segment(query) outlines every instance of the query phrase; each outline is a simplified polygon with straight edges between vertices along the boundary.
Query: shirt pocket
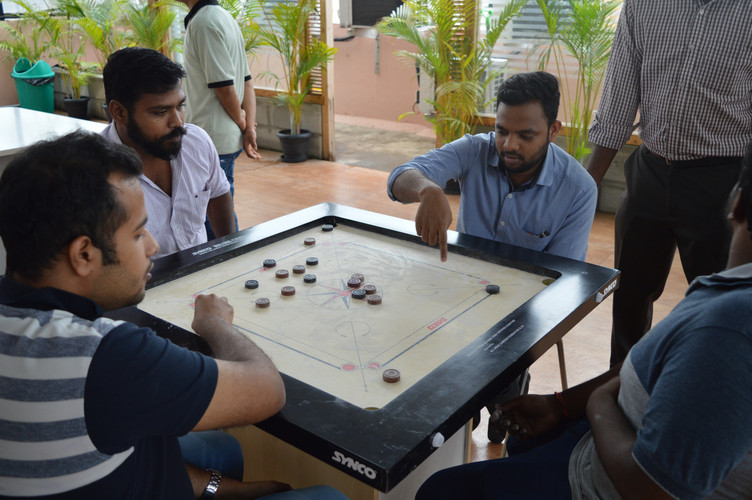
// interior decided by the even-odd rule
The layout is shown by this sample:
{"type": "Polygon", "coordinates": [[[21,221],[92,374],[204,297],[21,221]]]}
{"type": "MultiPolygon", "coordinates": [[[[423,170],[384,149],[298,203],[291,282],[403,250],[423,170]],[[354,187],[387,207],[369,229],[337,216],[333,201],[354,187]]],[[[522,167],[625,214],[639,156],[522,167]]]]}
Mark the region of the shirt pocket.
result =
{"type": "Polygon", "coordinates": [[[551,239],[550,228],[543,227],[530,224],[526,224],[520,229],[518,237],[518,244],[523,247],[535,250],[541,251],[547,247],[551,239]]]}
{"type": "Polygon", "coordinates": [[[211,192],[209,189],[192,193],[187,196],[178,208],[179,217],[174,223],[185,228],[186,233],[190,234],[190,243],[194,242],[196,236],[203,234],[204,228],[204,224],[207,214],[207,208],[210,198],[211,192]]]}

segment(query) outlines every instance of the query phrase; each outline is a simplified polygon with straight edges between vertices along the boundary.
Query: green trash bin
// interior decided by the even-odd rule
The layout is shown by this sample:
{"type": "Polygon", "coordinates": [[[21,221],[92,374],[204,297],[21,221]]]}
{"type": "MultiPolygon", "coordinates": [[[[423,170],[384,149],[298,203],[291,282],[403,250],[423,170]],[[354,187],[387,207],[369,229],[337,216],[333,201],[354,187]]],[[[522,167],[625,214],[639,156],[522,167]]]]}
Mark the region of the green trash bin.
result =
{"type": "Polygon", "coordinates": [[[18,59],[11,74],[15,81],[20,107],[50,113],[54,113],[54,91],[53,87],[54,77],[54,73],[48,63],[41,60],[32,65],[27,58],[23,57],[18,59]]]}

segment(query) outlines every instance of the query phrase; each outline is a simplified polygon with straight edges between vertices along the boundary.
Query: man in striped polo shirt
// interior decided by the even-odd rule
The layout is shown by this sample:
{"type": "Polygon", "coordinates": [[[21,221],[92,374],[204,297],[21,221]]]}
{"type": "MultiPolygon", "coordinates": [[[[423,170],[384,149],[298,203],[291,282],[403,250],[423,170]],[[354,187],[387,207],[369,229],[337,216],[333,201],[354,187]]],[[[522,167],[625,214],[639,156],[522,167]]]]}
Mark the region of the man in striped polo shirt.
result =
{"type": "MultiPolygon", "coordinates": [[[[7,250],[7,273],[0,283],[0,497],[177,499],[231,495],[248,498],[289,489],[288,485],[276,482],[244,483],[184,463],[177,437],[190,431],[253,423],[277,413],[286,401],[282,378],[266,354],[232,326],[233,310],[226,300],[213,295],[196,297],[193,329],[208,342],[216,359],[176,346],[149,329],[103,317],[103,312],[141,302],[158,245],[148,230],[144,198],[139,179],[142,164],[133,149],[108,141],[99,135],[80,132],[31,146],[10,164],[0,180],[0,235],[7,250]]],[[[335,493],[317,498],[343,498],[335,493]]]]}

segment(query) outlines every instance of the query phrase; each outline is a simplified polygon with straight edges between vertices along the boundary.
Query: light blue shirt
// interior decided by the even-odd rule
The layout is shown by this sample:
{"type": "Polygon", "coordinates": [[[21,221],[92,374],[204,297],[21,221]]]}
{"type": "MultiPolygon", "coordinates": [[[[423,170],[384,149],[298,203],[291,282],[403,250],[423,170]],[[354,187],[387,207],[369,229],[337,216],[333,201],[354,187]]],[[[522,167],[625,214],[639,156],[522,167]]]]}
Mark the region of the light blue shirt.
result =
{"type": "Polygon", "coordinates": [[[533,184],[514,189],[506,174],[499,169],[499,157],[495,148],[494,131],[486,134],[469,135],[414,159],[392,171],[388,180],[388,194],[392,200],[396,200],[392,192],[393,181],[406,170],[415,168],[442,187],[451,179],[457,180],[461,187],[461,196],[456,228],[459,232],[583,261],[586,256],[589,236],[597,203],[597,187],[593,179],[575,159],[553,143],[549,144],[548,152],[541,170],[533,184]]]}

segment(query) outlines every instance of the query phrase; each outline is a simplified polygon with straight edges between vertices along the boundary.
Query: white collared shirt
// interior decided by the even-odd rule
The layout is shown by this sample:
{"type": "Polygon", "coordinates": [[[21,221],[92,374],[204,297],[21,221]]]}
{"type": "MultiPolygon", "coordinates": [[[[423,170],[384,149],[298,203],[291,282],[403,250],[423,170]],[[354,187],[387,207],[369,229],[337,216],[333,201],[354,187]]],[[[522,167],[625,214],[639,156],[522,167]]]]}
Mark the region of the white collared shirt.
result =
{"type": "MultiPolygon", "coordinates": [[[[185,124],[187,132],[183,137],[181,150],[177,157],[170,162],[172,171],[172,197],[167,194],[143,174],[139,178],[143,190],[148,219],[146,227],[156,239],[160,247],[155,259],[208,241],[204,224],[209,201],[230,191],[230,186],[225,174],[220,167],[218,154],[209,137],[201,128],[191,124],[185,124]]],[[[111,122],[101,134],[113,142],[122,143],[115,127],[111,122]]]]}

